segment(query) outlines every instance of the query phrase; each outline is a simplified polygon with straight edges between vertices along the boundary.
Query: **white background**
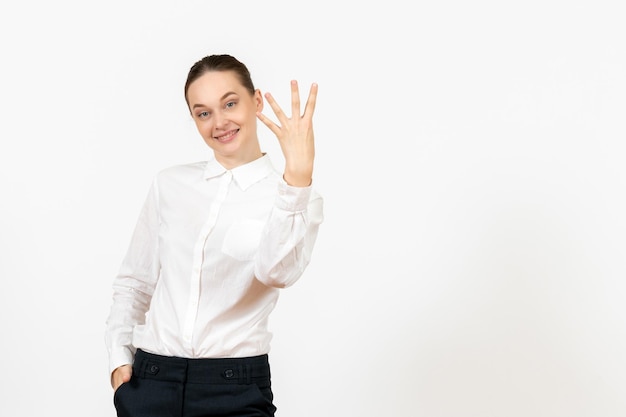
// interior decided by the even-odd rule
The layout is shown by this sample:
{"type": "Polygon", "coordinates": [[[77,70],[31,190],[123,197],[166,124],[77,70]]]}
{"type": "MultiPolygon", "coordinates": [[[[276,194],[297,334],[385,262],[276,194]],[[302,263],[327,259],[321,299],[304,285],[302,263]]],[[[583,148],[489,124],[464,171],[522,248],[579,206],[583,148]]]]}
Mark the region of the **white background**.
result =
{"type": "MultiPolygon", "coordinates": [[[[184,103],[183,86],[190,64],[210,53],[232,53],[248,65],[258,89],[272,92],[283,105],[288,105],[289,79],[298,79],[304,92],[314,80],[320,87],[315,119],[317,148],[315,184],[325,199],[325,219],[310,267],[296,286],[284,291],[271,323],[274,336],[271,358],[278,416],[505,417],[582,416],[609,417],[626,415],[626,243],[625,198],[626,26],[617,1],[388,1],[376,2],[214,1],[30,1],[0,5],[0,193],[0,302],[1,348],[0,416],[114,416],[103,335],[113,281],[153,174],[165,166],[206,159],[209,151],[196,132],[184,103]]],[[[259,123],[262,146],[280,163],[280,153],[271,133],[259,123]]]]}

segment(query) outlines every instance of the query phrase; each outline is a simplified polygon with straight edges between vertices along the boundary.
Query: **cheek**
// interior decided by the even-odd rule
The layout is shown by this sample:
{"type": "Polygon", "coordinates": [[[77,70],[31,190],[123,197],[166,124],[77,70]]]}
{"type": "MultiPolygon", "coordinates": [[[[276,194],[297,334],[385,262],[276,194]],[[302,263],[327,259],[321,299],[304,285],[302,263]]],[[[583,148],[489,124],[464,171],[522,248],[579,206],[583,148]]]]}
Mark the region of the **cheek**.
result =
{"type": "Polygon", "coordinates": [[[245,124],[249,126],[250,125],[255,125],[257,120],[256,112],[247,112],[247,113],[240,115],[238,123],[241,125],[245,124]]]}
{"type": "Polygon", "coordinates": [[[240,124],[244,124],[256,119],[256,112],[254,107],[250,106],[243,107],[239,107],[235,112],[230,113],[230,120],[235,123],[240,124]]]}
{"type": "Polygon", "coordinates": [[[203,136],[207,135],[211,135],[212,129],[212,125],[210,122],[206,121],[194,120],[197,129],[200,133],[203,136]]]}

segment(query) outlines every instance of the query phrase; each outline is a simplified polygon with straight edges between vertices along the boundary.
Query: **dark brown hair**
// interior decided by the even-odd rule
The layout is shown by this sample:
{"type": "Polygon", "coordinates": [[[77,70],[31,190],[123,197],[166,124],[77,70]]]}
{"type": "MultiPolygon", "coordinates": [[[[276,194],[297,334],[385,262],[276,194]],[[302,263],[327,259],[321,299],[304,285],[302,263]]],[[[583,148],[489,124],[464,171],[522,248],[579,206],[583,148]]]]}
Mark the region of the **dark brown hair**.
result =
{"type": "Polygon", "coordinates": [[[231,55],[225,54],[219,54],[217,55],[209,55],[196,62],[190,69],[187,78],[184,89],[185,100],[186,100],[188,106],[189,104],[187,95],[190,84],[204,74],[211,71],[233,71],[237,76],[242,85],[253,95],[255,90],[248,68],[241,62],[231,55]]]}

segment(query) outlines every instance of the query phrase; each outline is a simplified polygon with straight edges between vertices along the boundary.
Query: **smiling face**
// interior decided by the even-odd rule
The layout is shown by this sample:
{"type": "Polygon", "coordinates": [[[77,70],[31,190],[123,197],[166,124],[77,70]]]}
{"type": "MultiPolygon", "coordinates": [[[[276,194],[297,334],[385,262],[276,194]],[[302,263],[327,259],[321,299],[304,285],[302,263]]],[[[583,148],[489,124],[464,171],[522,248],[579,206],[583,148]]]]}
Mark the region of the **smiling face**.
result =
{"type": "Polygon", "coordinates": [[[209,71],[199,77],[189,85],[187,92],[187,99],[190,111],[199,133],[207,144],[213,151],[218,162],[228,169],[250,162],[262,156],[257,135],[257,111],[261,111],[263,107],[263,101],[261,93],[258,89],[252,95],[242,84],[234,71],[209,71]]]}

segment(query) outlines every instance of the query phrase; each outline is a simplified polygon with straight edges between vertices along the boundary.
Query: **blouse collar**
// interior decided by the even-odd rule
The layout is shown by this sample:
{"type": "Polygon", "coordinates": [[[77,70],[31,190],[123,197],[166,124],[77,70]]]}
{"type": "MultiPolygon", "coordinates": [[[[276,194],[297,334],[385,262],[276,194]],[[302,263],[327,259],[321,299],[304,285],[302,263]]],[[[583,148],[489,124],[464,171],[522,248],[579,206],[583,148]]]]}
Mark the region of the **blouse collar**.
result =
{"type": "Polygon", "coordinates": [[[268,154],[264,153],[261,157],[248,163],[229,170],[225,168],[214,158],[207,161],[204,173],[204,179],[207,180],[218,177],[230,171],[235,181],[241,189],[245,190],[253,184],[267,177],[274,169],[268,154]]]}

